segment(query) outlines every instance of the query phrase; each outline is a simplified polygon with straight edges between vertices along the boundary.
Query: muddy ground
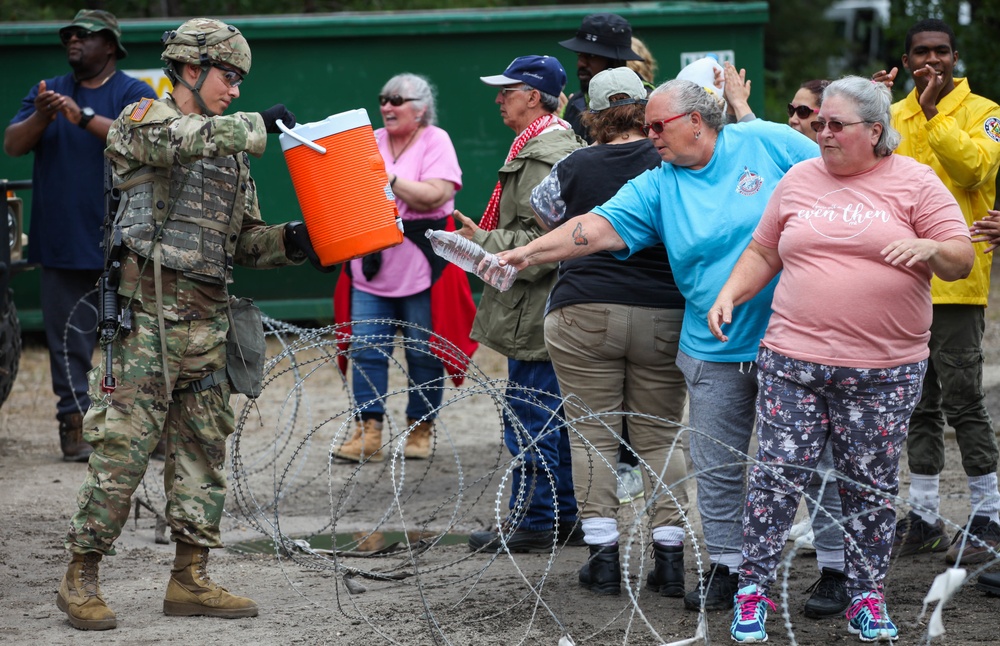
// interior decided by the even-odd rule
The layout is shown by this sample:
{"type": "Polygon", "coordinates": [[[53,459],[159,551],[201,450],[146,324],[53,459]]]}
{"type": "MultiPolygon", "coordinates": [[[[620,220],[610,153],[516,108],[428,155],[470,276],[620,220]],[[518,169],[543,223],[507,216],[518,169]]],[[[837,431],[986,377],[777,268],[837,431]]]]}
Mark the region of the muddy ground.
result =
{"type": "MultiPolygon", "coordinates": [[[[284,342],[295,343],[295,366],[287,359],[277,362],[257,407],[247,410],[233,454],[234,466],[223,536],[230,549],[213,552],[209,573],[232,591],[252,596],[260,606],[260,617],[234,620],[165,617],[161,609],[174,549],[155,542],[156,517],[145,508],[126,528],[117,545],[118,555],[104,560],[101,573],[104,596],[119,615],[118,629],[98,634],[75,631],[54,603],[67,558],[61,544],[87,465],[61,463],[45,349],[29,338],[12,395],[0,411],[0,644],[325,644],[351,646],[374,644],[560,644],[567,635],[577,644],[661,644],[694,637],[700,616],[684,610],[680,599],[661,598],[636,587],[649,566],[648,538],[631,509],[622,511],[623,532],[636,531],[627,559],[635,596],[597,597],[577,586],[576,571],[585,558],[586,548],[565,548],[550,555],[470,555],[461,536],[495,523],[506,507],[508,455],[502,450],[495,378],[504,377],[504,361],[484,348],[474,356],[474,374],[461,388],[447,387],[434,459],[427,461],[392,459],[360,468],[328,460],[329,447],[350,430],[342,385],[326,339],[298,341],[293,333],[284,342]],[[381,530],[389,551],[381,555],[335,557],[319,541],[331,535],[364,537],[381,530]],[[287,541],[276,551],[267,537],[315,537],[304,552],[287,541]],[[399,541],[405,530],[415,536],[456,538],[460,544],[399,541]]],[[[801,609],[817,573],[813,556],[802,552],[791,557],[787,574],[789,632],[778,612],[769,622],[772,644],[856,643],[844,619],[806,620],[801,609]]],[[[888,577],[887,598],[904,644],[925,643],[927,620],[920,618],[922,601],[935,576],[946,568],[942,553],[896,560],[888,577]]],[[[943,613],[947,633],[933,642],[952,645],[996,643],[1000,622],[1000,600],[977,591],[970,581],[943,613]]],[[[948,468],[942,477],[943,517],[954,524],[964,524],[969,510],[966,482],[953,439],[948,442],[948,468]]],[[[154,509],[162,507],[161,463],[153,462],[141,493],[154,509]]],[[[706,641],[729,644],[729,613],[709,614],[706,641]]],[[[1000,337],[992,311],[986,356],[991,365],[1000,364],[1000,337]]],[[[987,375],[991,411],[1000,416],[1000,379],[992,368],[987,375]]],[[[686,559],[689,587],[697,581],[698,563],[689,544],[686,559]]],[[[404,397],[396,396],[390,406],[399,425],[404,397]]],[[[697,512],[691,512],[691,530],[698,535],[697,512]]],[[[402,376],[393,374],[394,389],[403,390],[402,376]]],[[[904,460],[901,477],[905,494],[908,477],[904,460]]],[[[288,351],[272,340],[272,353],[288,351]]]]}

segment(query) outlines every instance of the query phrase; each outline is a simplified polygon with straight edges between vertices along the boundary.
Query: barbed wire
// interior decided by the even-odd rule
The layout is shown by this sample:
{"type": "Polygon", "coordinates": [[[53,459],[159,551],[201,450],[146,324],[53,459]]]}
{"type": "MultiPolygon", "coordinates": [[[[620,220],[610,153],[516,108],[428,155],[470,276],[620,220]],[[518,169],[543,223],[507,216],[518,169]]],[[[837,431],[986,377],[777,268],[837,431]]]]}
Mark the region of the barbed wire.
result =
{"type": "MultiPolygon", "coordinates": [[[[651,568],[649,514],[656,504],[679,506],[690,561],[700,579],[707,570],[697,514],[679,504],[678,493],[694,490],[694,480],[714,469],[692,472],[676,482],[664,481],[671,455],[684,450],[697,430],[670,420],[633,412],[594,412],[575,396],[572,409],[582,412],[569,420],[541,403],[549,393],[520,388],[509,390],[507,380],[489,374],[454,346],[425,330],[401,321],[372,321],[396,329],[412,328],[431,341],[418,341],[405,334],[350,336],[341,324],[311,330],[266,318],[271,357],[266,364],[263,393],[255,400],[237,399],[237,428],[231,443],[226,521],[231,527],[256,531],[260,540],[243,542],[241,550],[273,553],[292,589],[308,602],[365,625],[388,643],[413,643],[412,626],[402,629],[391,618],[418,612],[424,628],[420,642],[462,643],[470,625],[489,633],[499,621],[510,631],[509,617],[517,617],[519,643],[535,643],[541,634],[561,644],[649,643],[672,644],[728,642],[705,613],[665,612],[659,596],[642,585],[651,568]],[[576,590],[576,569],[587,560],[587,550],[562,546],[557,539],[559,509],[555,508],[552,548],[542,555],[508,552],[503,531],[500,548],[471,553],[465,542],[472,530],[516,527],[538,484],[525,477],[512,493],[515,472],[531,451],[554,500],[557,486],[550,466],[536,449],[538,442],[513,415],[510,399],[531,403],[552,418],[546,433],[567,432],[586,452],[590,482],[599,470],[607,469],[621,485],[616,458],[607,459],[575,428],[585,421],[620,439],[615,418],[646,418],[674,436],[661,474],[638,456],[639,467],[652,482],[644,496],[622,505],[618,515],[623,589],[621,597],[600,597],[576,590]],[[377,352],[389,365],[389,390],[376,400],[384,406],[383,461],[350,462],[337,459],[332,452],[353,435],[361,411],[374,402],[355,402],[352,378],[342,372],[338,363],[360,349],[377,352]],[[423,384],[414,384],[401,358],[406,352],[448,357],[452,365],[466,365],[460,387],[446,375],[423,384]],[[418,423],[433,419],[434,431],[431,456],[424,461],[404,457],[406,439],[418,423]],[[411,395],[419,397],[430,412],[421,420],[407,420],[404,404],[411,395]],[[297,580],[312,570],[332,584],[312,593],[297,580]],[[512,423],[519,453],[512,457],[503,441],[503,419],[512,423]],[[583,622],[570,599],[598,600],[583,622]],[[442,404],[433,407],[427,394],[437,390],[442,404]],[[487,599],[470,610],[469,601],[487,599]]],[[[771,633],[783,632],[792,645],[805,622],[794,616],[793,565],[805,549],[789,542],[771,589],[778,611],[771,633]]],[[[916,617],[893,616],[908,641],[930,642],[934,625],[925,621],[926,608],[916,617]]],[[[701,436],[729,452],[732,461],[715,468],[759,466],[787,487],[792,483],[777,470],[711,437],[701,436]]],[[[150,509],[163,509],[162,470],[150,469],[139,491],[150,509]]],[[[837,485],[838,472],[812,470],[820,481],[820,492],[812,502],[813,514],[829,514],[819,503],[824,488],[837,485]]],[[[961,581],[968,582],[1000,560],[992,547],[989,560],[965,571],[961,581]]],[[[942,519],[959,540],[974,540],[967,527],[942,519]]],[[[832,525],[848,537],[848,549],[855,549],[847,517],[832,525]]],[[[898,495],[893,497],[894,507],[920,509],[898,495]]],[[[886,494],[863,482],[858,489],[884,498],[886,494]]],[[[373,378],[354,366],[355,374],[371,383],[373,378]]],[[[886,580],[891,605],[892,573],[886,580]]],[[[688,590],[698,588],[689,575],[688,590]]]]}

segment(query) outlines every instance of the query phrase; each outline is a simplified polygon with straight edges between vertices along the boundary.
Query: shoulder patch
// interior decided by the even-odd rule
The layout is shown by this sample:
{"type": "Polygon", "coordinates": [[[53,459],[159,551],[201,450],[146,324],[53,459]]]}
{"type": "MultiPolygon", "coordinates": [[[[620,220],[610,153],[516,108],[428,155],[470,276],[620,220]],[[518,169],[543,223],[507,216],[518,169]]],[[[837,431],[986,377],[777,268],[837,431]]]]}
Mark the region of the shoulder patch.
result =
{"type": "Polygon", "coordinates": [[[992,116],[985,121],[984,126],[985,133],[995,142],[1000,143],[1000,118],[992,116]]]}
{"type": "Polygon", "coordinates": [[[143,119],[155,100],[151,98],[143,98],[137,103],[136,103],[134,108],[130,115],[130,120],[134,122],[139,122],[143,119]]]}

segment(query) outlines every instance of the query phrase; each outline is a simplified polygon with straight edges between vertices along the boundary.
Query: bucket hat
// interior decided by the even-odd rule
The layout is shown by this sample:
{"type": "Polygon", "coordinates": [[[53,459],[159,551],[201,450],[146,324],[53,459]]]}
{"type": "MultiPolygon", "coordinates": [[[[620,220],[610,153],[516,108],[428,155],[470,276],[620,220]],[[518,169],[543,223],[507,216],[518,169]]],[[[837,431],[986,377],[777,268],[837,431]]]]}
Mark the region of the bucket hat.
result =
{"type": "Polygon", "coordinates": [[[91,10],[83,9],[78,12],[71,23],[59,29],[60,36],[65,31],[75,27],[79,27],[93,32],[108,31],[112,34],[116,45],[116,59],[124,59],[128,54],[122,44],[122,33],[117,18],[109,12],[101,10],[91,10]]]}
{"type": "Polygon", "coordinates": [[[584,17],[580,27],[575,37],[558,43],[574,52],[600,56],[613,60],[642,60],[643,57],[635,53],[631,48],[632,29],[627,20],[617,14],[609,13],[595,13],[584,17]]]}

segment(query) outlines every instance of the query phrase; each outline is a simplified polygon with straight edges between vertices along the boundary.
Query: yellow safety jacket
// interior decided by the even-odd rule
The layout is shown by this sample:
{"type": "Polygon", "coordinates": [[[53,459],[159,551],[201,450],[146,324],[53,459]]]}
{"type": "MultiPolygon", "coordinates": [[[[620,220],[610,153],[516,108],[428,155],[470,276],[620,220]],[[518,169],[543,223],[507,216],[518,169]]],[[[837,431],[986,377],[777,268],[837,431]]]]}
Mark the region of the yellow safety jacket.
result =
{"type": "MultiPolygon", "coordinates": [[[[997,174],[1000,163],[1000,106],[993,102],[970,91],[967,79],[955,78],[955,88],[937,103],[938,114],[928,122],[920,108],[916,88],[906,98],[892,105],[892,123],[902,136],[902,141],[896,152],[913,158],[931,167],[956,199],[968,224],[987,215],[986,210],[994,208],[997,174]]],[[[934,304],[987,305],[993,254],[982,253],[986,244],[976,244],[976,261],[968,278],[952,282],[942,281],[935,276],[932,280],[932,298],[934,304]]],[[[890,192],[892,187],[883,187],[890,192]]]]}

